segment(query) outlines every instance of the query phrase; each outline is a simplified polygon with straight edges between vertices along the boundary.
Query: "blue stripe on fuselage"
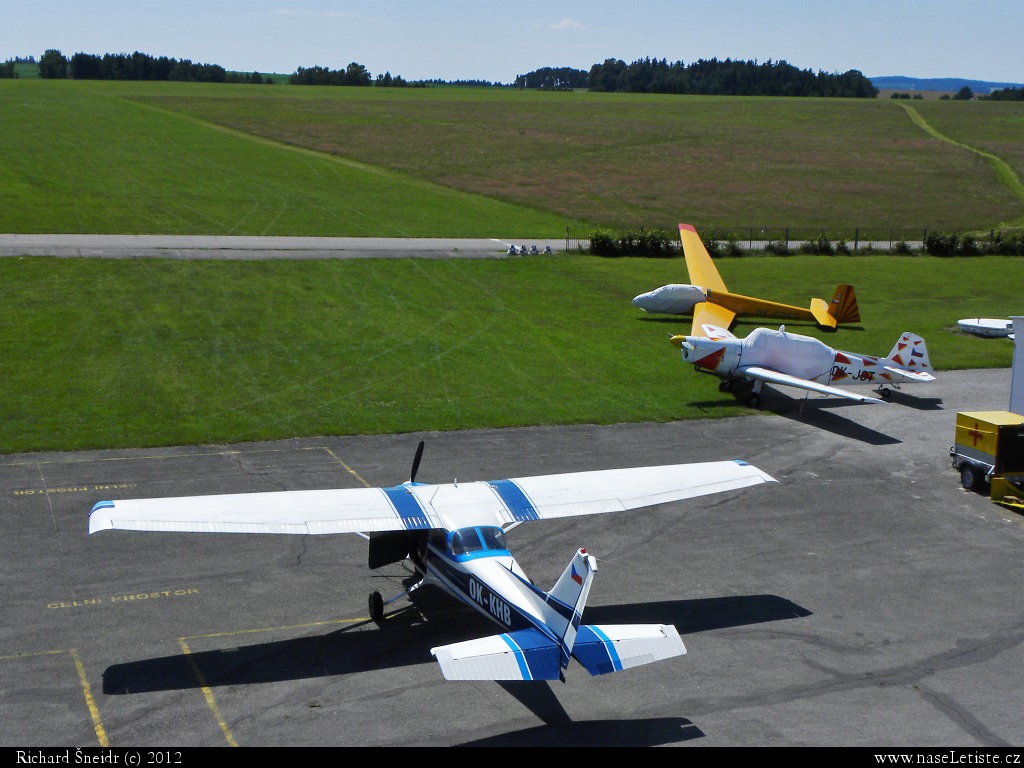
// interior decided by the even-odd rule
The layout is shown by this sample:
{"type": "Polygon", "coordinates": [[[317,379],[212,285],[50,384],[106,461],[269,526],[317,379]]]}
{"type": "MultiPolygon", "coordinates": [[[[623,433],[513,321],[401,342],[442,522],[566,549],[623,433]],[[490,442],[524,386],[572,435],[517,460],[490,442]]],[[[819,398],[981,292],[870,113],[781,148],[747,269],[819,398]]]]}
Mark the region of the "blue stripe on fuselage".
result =
{"type": "Polygon", "coordinates": [[[426,559],[429,573],[445,591],[488,617],[507,631],[513,632],[526,629],[535,629],[554,639],[553,633],[543,625],[537,623],[532,615],[519,609],[516,604],[499,593],[492,590],[489,585],[480,581],[444,556],[439,555],[435,548],[428,546],[426,559]],[[504,610],[507,605],[508,613],[504,610]]]}
{"type": "Polygon", "coordinates": [[[499,480],[490,482],[491,486],[508,509],[515,521],[540,520],[540,515],[522,489],[512,480],[499,480]]]}
{"type": "Polygon", "coordinates": [[[397,514],[402,521],[405,529],[428,529],[432,527],[418,499],[404,485],[381,489],[390,501],[397,514]]]}

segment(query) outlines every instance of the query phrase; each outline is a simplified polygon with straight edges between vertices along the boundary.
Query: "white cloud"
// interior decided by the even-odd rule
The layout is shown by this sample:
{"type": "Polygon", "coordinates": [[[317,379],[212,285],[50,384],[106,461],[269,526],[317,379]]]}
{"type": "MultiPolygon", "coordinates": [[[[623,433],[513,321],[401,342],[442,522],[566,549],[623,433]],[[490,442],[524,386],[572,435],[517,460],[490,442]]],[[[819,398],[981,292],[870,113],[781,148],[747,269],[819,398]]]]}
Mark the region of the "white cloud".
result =
{"type": "Polygon", "coordinates": [[[565,30],[577,30],[586,29],[585,25],[568,18],[565,18],[560,21],[547,27],[549,29],[558,31],[565,30]]]}
{"type": "Polygon", "coordinates": [[[344,12],[324,10],[313,10],[289,8],[278,8],[273,11],[274,15],[284,16],[305,17],[334,18],[357,18],[359,14],[352,12],[344,12]]]}

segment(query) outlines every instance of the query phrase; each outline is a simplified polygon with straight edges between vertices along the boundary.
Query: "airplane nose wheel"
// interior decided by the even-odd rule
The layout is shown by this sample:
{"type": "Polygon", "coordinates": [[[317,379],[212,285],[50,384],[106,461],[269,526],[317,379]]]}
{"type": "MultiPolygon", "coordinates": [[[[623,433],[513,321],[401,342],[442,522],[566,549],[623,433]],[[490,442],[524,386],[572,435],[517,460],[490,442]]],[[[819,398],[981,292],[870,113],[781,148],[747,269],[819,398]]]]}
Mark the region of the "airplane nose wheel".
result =
{"type": "Polygon", "coordinates": [[[368,606],[370,618],[375,622],[379,622],[383,618],[384,610],[384,604],[382,596],[379,592],[375,591],[370,593],[368,600],[368,606]]]}

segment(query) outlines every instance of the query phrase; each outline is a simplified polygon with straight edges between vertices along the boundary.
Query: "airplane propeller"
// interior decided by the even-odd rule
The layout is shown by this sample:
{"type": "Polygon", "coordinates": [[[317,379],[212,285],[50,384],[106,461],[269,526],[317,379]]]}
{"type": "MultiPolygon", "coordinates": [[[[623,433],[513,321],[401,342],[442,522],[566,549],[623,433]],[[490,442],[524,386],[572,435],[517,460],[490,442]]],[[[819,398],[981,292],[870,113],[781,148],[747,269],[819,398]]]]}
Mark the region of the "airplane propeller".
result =
{"type": "Polygon", "coordinates": [[[425,446],[425,442],[421,440],[417,448],[412,466],[409,483],[414,483],[415,481],[419,466],[425,446]]]}

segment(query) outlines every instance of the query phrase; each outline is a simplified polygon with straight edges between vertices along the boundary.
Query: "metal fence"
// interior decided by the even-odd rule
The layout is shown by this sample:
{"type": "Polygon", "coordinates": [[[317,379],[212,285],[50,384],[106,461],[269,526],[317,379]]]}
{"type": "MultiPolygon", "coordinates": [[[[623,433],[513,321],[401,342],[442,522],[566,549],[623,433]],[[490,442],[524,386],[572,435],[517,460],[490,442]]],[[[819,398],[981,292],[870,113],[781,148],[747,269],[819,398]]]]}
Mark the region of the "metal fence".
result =
{"type": "MultiPolygon", "coordinates": [[[[810,227],[736,227],[711,226],[696,228],[702,239],[725,243],[734,243],[743,250],[762,251],[772,248],[788,251],[798,250],[806,243],[827,241],[834,246],[844,245],[849,251],[868,250],[892,251],[903,243],[912,250],[920,249],[930,233],[959,236],[969,234],[981,241],[1024,237],[1024,229],[991,229],[986,231],[946,230],[923,228],[902,228],[866,227],[825,229],[810,227]]],[[[566,251],[589,251],[593,228],[566,227],[566,251]]],[[[679,248],[678,226],[664,228],[650,227],[606,231],[636,232],[643,233],[664,232],[675,247],[679,248]]]]}

